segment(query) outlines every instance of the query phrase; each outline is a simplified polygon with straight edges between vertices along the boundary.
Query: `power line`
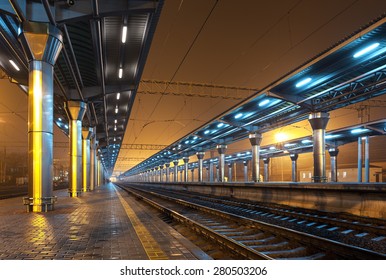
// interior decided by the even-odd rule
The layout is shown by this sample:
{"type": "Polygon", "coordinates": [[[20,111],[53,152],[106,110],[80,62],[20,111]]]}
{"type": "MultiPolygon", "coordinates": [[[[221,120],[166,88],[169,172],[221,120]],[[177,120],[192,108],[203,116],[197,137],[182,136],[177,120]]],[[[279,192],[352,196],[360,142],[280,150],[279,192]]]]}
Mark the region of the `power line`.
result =
{"type": "Polygon", "coordinates": [[[238,87],[234,86],[219,85],[198,83],[184,82],[179,81],[175,82],[155,80],[141,80],[139,89],[136,93],[145,94],[156,94],[165,95],[186,96],[190,97],[213,98],[217,98],[239,100],[243,100],[256,93],[259,90],[255,88],[238,87]]]}

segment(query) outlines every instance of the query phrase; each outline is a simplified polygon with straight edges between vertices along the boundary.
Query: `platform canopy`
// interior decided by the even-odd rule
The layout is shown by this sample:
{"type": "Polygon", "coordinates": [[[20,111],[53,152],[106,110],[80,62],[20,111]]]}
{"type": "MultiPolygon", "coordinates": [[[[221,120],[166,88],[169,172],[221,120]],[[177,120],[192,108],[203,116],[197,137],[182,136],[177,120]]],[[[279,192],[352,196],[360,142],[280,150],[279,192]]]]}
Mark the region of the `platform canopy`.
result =
{"type": "Polygon", "coordinates": [[[55,123],[68,135],[68,121],[63,104],[68,100],[79,100],[87,103],[87,112],[83,122],[83,126],[96,128],[99,152],[104,161],[106,172],[111,173],[119,150],[151,42],[163,2],[162,0],[141,0],[137,1],[117,0],[102,1],[98,0],[29,1],[23,0],[0,1],[0,66],[12,82],[17,83],[27,94],[28,80],[28,62],[18,39],[18,31],[23,21],[49,22],[57,27],[63,32],[64,46],[55,66],[54,81],[54,90],[55,96],[54,105],[55,123]]]}
{"type": "MultiPolygon", "coordinates": [[[[358,141],[358,137],[369,137],[386,136],[386,119],[382,119],[375,121],[369,122],[358,125],[351,126],[329,131],[326,132],[326,150],[337,148],[340,146],[358,141]]],[[[313,144],[312,135],[303,137],[270,145],[261,146],[260,151],[260,159],[287,156],[294,154],[312,153],[313,149],[313,144]]],[[[252,159],[252,154],[250,150],[245,150],[230,154],[225,157],[225,160],[229,163],[243,161],[248,161],[252,159]]],[[[206,159],[203,163],[208,164],[211,162],[218,162],[218,157],[206,159]]],[[[189,168],[197,168],[197,162],[189,163],[189,168]]]]}
{"type": "Polygon", "coordinates": [[[252,97],[211,120],[205,124],[126,172],[125,175],[137,174],[176,159],[193,155],[199,151],[211,150],[220,144],[229,144],[247,138],[249,134],[255,132],[262,133],[306,119],[311,112],[328,112],[381,95],[386,94],[386,19],[382,18],[357,31],[352,35],[326,50],[299,67],[258,92],[252,97]]]}

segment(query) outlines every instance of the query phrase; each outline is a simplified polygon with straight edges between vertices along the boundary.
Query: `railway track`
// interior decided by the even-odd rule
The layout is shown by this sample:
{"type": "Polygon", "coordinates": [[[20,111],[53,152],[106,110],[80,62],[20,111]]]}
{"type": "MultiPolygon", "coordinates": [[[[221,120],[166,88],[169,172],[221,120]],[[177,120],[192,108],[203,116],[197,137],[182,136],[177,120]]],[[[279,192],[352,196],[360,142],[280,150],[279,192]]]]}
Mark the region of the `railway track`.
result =
{"type": "Polygon", "coordinates": [[[386,221],[384,220],[356,216],[344,213],[333,213],[290,207],[283,205],[279,205],[259,203],[254,203],[232,199],[222,199],[217,197],[195,193],[180,192],[169,190],[154,188],[149,188],[153,191],[182,199],[188,199],[193,202],[201,205],[218,209],[245,217],[278,225],[296,230],[314,234],[326,238],[386,254],[386,221]]]}
{"type": "Polygon", "coordinates": [[[161,194],[151,191],[140,190],[135,188],[119,185],[120,188],[146,202],[176,220],[190,227],[195,231],[216,242],[221,246],[226,248],[239,255],[243,258],[252,259],[385,259],[386,255],[380,253],[330,240],[309,234],[290,229],[245,217],[232,213],[199,204],[185,199],[172,197],[161,194]]]}
{"type": "Polygon", "coordinates": [[[296,208],[282,205],[253,202],[227,198],[226,199],[205,194],[181,192],[156,188],[152,187],[152,191],[161,192],[170,196],[182,198],[188,198],[196,203],[211,207],[218,208],[243,216],[267,222],[297,230],[302,231],[330,239],[375,251],[386,254],[386,221],[384,220],[357,216],[344,213],[335,213],[323,212],[310,209],[296,208]]]}

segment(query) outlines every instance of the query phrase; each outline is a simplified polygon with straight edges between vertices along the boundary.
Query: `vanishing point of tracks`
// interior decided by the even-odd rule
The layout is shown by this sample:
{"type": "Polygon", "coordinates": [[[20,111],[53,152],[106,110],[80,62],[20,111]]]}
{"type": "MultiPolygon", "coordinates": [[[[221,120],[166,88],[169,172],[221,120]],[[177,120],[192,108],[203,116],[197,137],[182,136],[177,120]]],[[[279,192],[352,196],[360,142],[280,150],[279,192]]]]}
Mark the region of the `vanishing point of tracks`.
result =
{"type": "MultiPolygon", "coordinates": [[[[301,213],[285,209],[276,209],[277,213],[266,213],[260,209],[253,209],[253,204],[249,204],[215,198],[194,194],[183,194],[162,189],[162,193],[157,193],[155,189],[138,189],[126,186],[120,185],[121,188],[170,216],[175,220],[189,227],[196,232],[215,242],[241,258],[252,259],[386,259],[386,254],[328,239],[286,227],[264,222],[259,218],[259,214],[283,222],[294,220],[301,225],[305,223],[307,228],[319,224],[319,230],[325,230],[331,232],[336,228],[342,227],[340,220],[325,216],[319,218],[311,213],[301,213]]],[[[386,229],[382,226],[375,226],[355,222],[353,228],[365,226],[366,236],[378,235],[386,229]]],[[[346,235],[355,230],[347,226],[352,223],[346,219],[341,222],[346,224],[346,235]]],[[[384,244],[384,240],[379,236],[376,242],[384,244]]]]}

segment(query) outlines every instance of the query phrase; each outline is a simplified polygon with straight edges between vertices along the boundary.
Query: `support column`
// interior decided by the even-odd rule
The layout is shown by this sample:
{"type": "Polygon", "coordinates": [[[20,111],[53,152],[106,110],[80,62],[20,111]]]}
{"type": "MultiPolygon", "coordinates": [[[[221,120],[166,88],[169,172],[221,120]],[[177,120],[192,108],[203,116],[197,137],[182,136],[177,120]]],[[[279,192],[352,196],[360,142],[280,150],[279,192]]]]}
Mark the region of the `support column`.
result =
{"type": "Polygon", "coordinates": [[[214,182],[214,166],[212,161],[210,161],[209,164],[209,182],[214,182]]]}
{"type": "Polygon", "coordinates": [[[264,182],[269,182],[269,166],[270,158],[263,158],[264,168],[264,182]]]}
{"type": "Polygon", "coordinates": [[[157,165],[155,168],[155,182],[158,182],[159,180],[160,179],[156,177],[158,177],[158,171],[159,167],[157,165]]]}
{"type": "Polygon", "coordinates": [[[96,183],[98,187],[100,184],[100,172],[101,172],[100,168],[101,170],[100,166],[100,162],[98,158],[97,157],[96,169],[97,167],[96,178],[96,183]]]}
{"type": "Polygon", "coordinates": [[[259,164],[260,150],[260,146],[262,138],[261,134],[255,132],[249,134],[249,139],[252,146],[252,181],[257,182],[259,181],[260,177],[260,168],[259,164]]]}
{"type": "Polygon", "coordinates": [[[104,173],[105,175],[104,167],[101,161],[101,159],[99,159],[100,170],[99,185],[100,186],[102,186],[104,183],[104,173]]]}
{"type": "Polygon", "coordinates": [[[219,160],[218,167],[219,171],[218,180],[220,182],[224,182],[225,172],[225,154],[227,147],[226,145],[217,145],[217,150],[219,154],[219,160]]]}
{"type": "Polygon", "coordinates": [[[297,182],[298,181],[297,170],[297,164],[298,154],[290,154],[290,158],[292,163],[292,180],[293,182],[297,182]]]}
{"type": "Polygon", "coordinates": [[[86,111],[86,103],[78,101],[69,101],[64,104],[64,106],[67,114],[70,121],[69,129],[70,139],[70,161],[69,184],[69,193],[70,197],[75,197],[79,196],[82,190],[82,120],[86,111]]]}
{"type": "Polygon", "coordinates": [[[170,178],[170,163],[167,163],[165,164],[166,168],[166,182],[169,182],[170,180],[169,176],[170,178]]]}
{"type": "Polygon", "coordinates": [[[206,152],[197,152],[196,155],[198,159],[198,182],[202,182],[203,180],[203,160],[205,153],[206,152]]]}
{"type": "Polygon", "coordinates": [[[181,165],[180,170],[180,182],[183,182],[183,173],[184,169],[181,165]]]}
{"type": "Polygon", "coordinates": [[[357,172],[357,176],[358,182],[362,182],[362,137],[358,137],[358,155],[357,172]]]}
{"type": "Polygon", "coordinates": [[[232,170],[233,164],[234,163],[230,162],[228,164],[228,182],[232,182],[232,170]]]}
{"type": "Polygon", "coordinates": [[[336,182],[338,181],[337,170],[337,156],[339,152],[339,149],[337,148],[331,148],[328,150],[330,157],[331,175],[331,182],[336,182]]]}
{"type": "Polygon", "coordinates": [[[100,165],[99,171],[100,169],[99,176],[99,186],[102,186],[104,183],[103,179],[104,177],[104,168],[102,164],[101,159],[99,159],[99,167],[100,165]]]}
{"type": "Polygon", "coordinates": [[[98,152],[99,142],[100,141],[96,140],[96,135],[95,138],[95,147],[94,162],[95,160],[94,169],[94,180],[95,188],[99,187],[98,186],[98,169],[99,171],[98,162],[98,157],[99,159],[98,152]]]}
{"type": "Polygon", "coordinates": [[[368,183],[370,180],[370,163],[369,146],[369,136],[365,136],[364,141],[365,139],[365,156],[364,161],[365,173],[364,171],[365,178],[364,182],[368,183]]]}
{"type": "Polygon", "coordinates": [[[248,182],[249,181],[248,178],[248,161],[243,161],[244,169],[244,182],[248,182]]]}
{"type": "Polygon", "coordinates": [[[160,182],[163,182],[163,171],[164,165],[160,165],[159,168],[160,168],[159,179],[160,182]]]}
{"type": "Polygon", "coordinates": [[[90,140],[93,131],[92,128],[83,128],[82,131],[82,143],[83,141],[82,157],[83,165],[82,163],[83,177],[83,192],[91,191],[90,190],[90,140]]]}
{"type": "Polygon", "coordinates": [[[92,134],[90,142],[90,191],[92,191],[94,190],[96,185],[95,174],[95,167],[96,161],[97,147],[96,132],[96,127],[93,127],[92,130],[92,134]]]}
{"type": "Polygon", "coordinates": [[[192,166],[191,171],[191,182],[194,182],[194,166],[192,166]]]}
{"type": "Polygon", "coordinates": [[[309,121],[313,130],[313,149],[314,167],[314,171],[313,182],[326,182],[327,180],[326,174],[325,153],[325,131],[327,124],[329,120],[329,113],[318,112],[316,113],[311,113],[309,116],[309,121]]]}
{"type": "Polygon", "coordinates": [[[184,182],[188,182],[188,167],[189,157],[183,157],[184,165],[184,182]]]}
{"type": "Polygon", "coordinates": [[[174,178],[174,182],[177,182],[178,180],[178,160],[174,160],[173,162],[174,166],[174,172],[173,176],[174,178]]]}
{"type": "Polygon", "coordinates": [[[28,197],[24,198],[24,204],[27,205],[27,210],[35,212],[44,212],[53,210],[56,199],[53,195],[53,106],[54,102],[53,91],[53,79],[54,65],[59,54],[62,48],[62,34],[60,30],[51,24],[25,21],[20,25],[18,37],[29,62],[28,112],[28,181],[28,197]]]}

